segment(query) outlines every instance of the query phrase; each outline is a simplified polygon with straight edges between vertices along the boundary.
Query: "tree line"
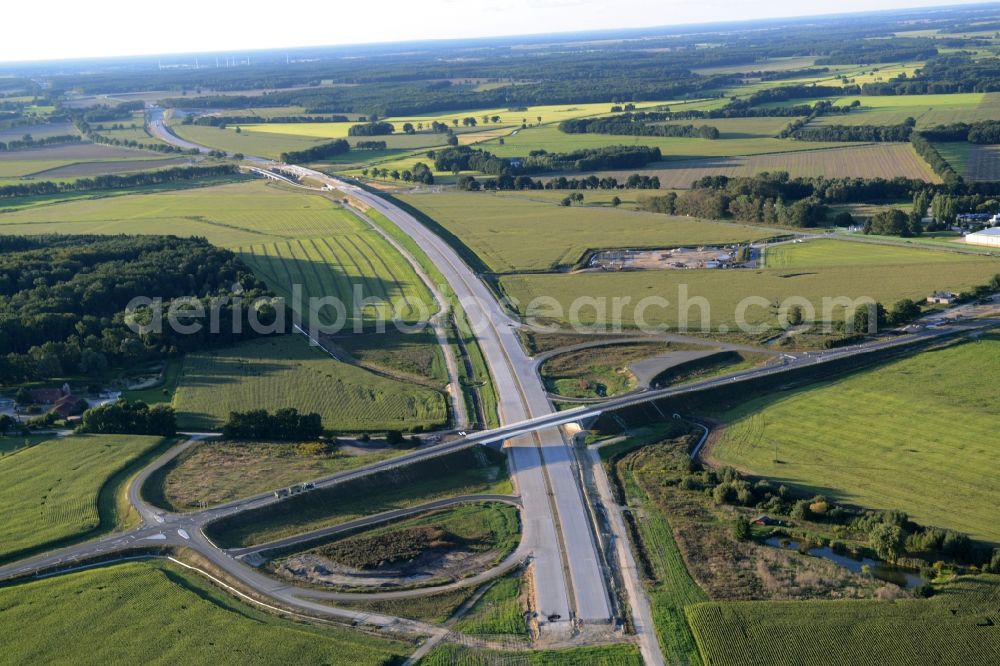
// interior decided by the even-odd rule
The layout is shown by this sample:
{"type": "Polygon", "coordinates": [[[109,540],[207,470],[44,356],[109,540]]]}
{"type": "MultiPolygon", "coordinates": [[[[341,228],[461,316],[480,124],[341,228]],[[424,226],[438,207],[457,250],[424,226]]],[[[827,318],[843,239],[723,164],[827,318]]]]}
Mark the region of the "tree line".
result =
{"type": "Polygon", "coordinates": [[[333,141],[321,144],[297,151],[291,151],[280,153],[280,161],[285,163],[306,162],[311,162],[326,159],[350,152],[350,145],[346,139],[337,139],[333,141]]]}
{"type": "Polygon", "coordinates": [[[319,438],[324,432],[321,415],[317,413],[300,414],[296,408],[282,408],[272,414],[263,409],[252,410],[245,412],[231,412],[223,428],[224,437],[231,439],[271,440],[276,441],[299,441],[319,438]]]}
{"type": "Polygon", "coordinates": [[[457,172],[470,170],[477,171],[490,175],[515,175],[556,171],[587,171],[607,169],[641,168],[662,158],[659,147],[615,145],[597,148],[580,149],[565,153],[550,153],[544,150],[532,150],[526,158],[500,158],[487,151],[466,146],[458,146],[436,151],[429,151],[428,156],[435,160],[435,170],[457,172]]]}
{"type": "Polygon", "coordinates": [[[940,125],[920,131],[924,137],[930,141],[947,142],[958,142],[965,141],[975,144],[1000,144],[1000,121],[990,120],[972,123],[955,123],[948,125],[940,125]]]}
{"type": "Polygon", "coordinates": [[[793,138],[804,141],[847,142],[905,142],[909,140],[915,124],[915,119],[911,117],[899,124],[886,126],[870,125],[823,125],[799,127],[788,134],[793,138]]]}
{"type": "Polygon", "coordinates": [[[434,177],[432,172],[428,166],[422,162],[418,162],[414,164],[412,169],[392,169],[375,167],[371,168],[364,168],[361,173],[366,176],[389,178],[406,182],[416,182],[429,185],[434,183],[434,177]]]}
{"type": "Polygon", "coordinates": [[[649,114],[654,117],[648,120],[644,112],[636,112],[598,118],[583,118],[563,120],[558,126],[560,131],[572,134],[594,133],[598,134],[698,138],[716,140],[721,134],[717,128],[707,125],[696,126],[692,125],[674,125],[655,122],[655,118],[664,114],[649,114]]]}
{"type": "Polygon", "coordinates": [[[82,139],[79,135],[73,134],[48,136],[37,139],[26,133],[22,139],[5,142],[0,141],[0,152],[24,150],[59,144],[74,143],[79,143],[82,139]]]}
{"type": "Polygon", "coordinates": [[[179,238],[171,236],[0,236],[0,350],[0,383],[12,383],[81,373],[99,378],[109,369],[174,355],[184,351],[232,343],[255,336],[250,317],[264,325],[274,323],[278,309],[284,306],[233,252],[214,247],[202,238],[179,238]],[[202,320],[202,330],[183,335],[168,325],[167,314],[172,303],[184,297],[218,318],[218,333],[211,332],[208,319],[202,320]],[[129,315],[124,310],[134,297],[160,298],[163,303],[161,331],[150,328],[138,332],[133,328],[154,323],[157,312],[144,307],[129,315]],[[234,288],[240,292],[240,299],[234,299],[234,288]],[[259,296],[265,299],[262,303],[253,303],[259,296]]]}
{"type": "Polygon", "coordinates": [[[382,121],[372,121],[367,123],[352,125],[348,130],[348,136],[373,136],[390,135],[395,132],[395,128],[393,124],[382,121]]]}
{"type": "Polygon", "coordinates": [[[177,430],[175,410],[170,406],[163,404],[158,404],[151,407],[142,401],[130,402],[124,399],[95,407],[84,412],[78,431],[86,433],[152,435],[169,437],[175,435],[177,430]]]}
{"type": "Polygon", "coordinates": [[[561,176],[547,180],[535,179],[525,175],[514,176],[510,174],[503,174],[496,178],[489,178],[479,181],[473,176],[463,175],[458,178],[457,185],[458,189],[467,191],[494,190],[575,190],[598,189],[660,189],[660,181],[658,176],[641,175],[636,173],[629,176],[623,184],[613,177],[598,177],[594,175],[578,179],[561,176]]]}

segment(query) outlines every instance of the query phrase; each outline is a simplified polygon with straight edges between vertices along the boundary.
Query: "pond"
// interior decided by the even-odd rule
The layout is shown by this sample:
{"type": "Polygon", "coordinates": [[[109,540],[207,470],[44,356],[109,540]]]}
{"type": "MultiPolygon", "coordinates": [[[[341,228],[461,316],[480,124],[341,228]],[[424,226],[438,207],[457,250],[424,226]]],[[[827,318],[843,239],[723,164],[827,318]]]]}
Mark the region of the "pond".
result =
{"type": "MultiPolygon", "coordinates": [[[[918,573],[890,565],[884,562],[870,558],[860,558],[856,559],[848,555],[835,552],[829,547],[815,547],[804,551],[809,555],[829,560],[840,566],[861,574],[862,568],[867,565],[875,577],[881,580],[893,583],[907,589],[912,589],[922,584],[924,580],[918,573]]],[[[800,552],[799,543],[782,537],[773,536],[765,540],[766,545],[800,552]]]]}

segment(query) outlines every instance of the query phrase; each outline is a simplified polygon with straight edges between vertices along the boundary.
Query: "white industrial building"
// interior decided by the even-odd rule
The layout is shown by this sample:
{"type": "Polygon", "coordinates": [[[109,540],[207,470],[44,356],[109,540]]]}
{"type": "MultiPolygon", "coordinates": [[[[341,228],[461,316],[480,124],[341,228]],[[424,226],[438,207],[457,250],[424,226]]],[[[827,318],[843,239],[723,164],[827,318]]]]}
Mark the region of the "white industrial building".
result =
{"type": "Polygon", "coordinates": [[[984,229],[978,232],[967,234],[964,241],[968,244],[983,246],[995,247],[1000,248],[1000,227],[993,227],[984,229]]]}

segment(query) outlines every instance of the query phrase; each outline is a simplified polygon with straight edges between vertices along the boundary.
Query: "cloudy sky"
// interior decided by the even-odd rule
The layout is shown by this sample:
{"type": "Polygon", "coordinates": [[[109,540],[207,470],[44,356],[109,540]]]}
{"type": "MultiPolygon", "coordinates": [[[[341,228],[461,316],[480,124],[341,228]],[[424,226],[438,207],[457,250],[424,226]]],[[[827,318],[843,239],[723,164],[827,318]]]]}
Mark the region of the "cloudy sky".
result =
{"type": "Polygon", "coordinates": [[[10,0],[0,11],[3,27],[0,43],[0,61],[122,55],[241,50],[408,40],[510,35],[666,25],[955,4],[968,4],[968,0],[720,0],[378,0],[371,2],[348,0],[269,2],[258,0],[91,0],[83,3],[77,0],[10,0]]]}

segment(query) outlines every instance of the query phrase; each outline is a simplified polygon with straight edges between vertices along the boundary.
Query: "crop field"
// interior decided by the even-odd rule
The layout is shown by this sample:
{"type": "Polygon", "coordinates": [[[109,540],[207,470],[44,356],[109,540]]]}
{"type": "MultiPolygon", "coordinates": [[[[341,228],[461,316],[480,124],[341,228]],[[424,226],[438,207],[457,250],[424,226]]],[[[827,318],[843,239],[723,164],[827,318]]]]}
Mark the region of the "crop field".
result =
{"type": "Polygon", "coordinates": [[[1000,146],[994,145],[980,145],[963,142],[940,142],[933,145],[938,151],[958,173],[968,180],[977,181],[991,181],[1000,180],[1000,146]]]}
{"type": "Polygon", "coordinates": [[[0,213],[0,234],[172,234],[180,236],[203,236],[215,245],[231,248],[258,243],[266,243],[357,232],[365,228],[353,214],[320,196],[311,196],[258,181],[153,193],[74,200],[62,203],[0,213]]]}
{"type": "Polygon", "coordinates": [[[1000,621],[1000,580],[995,576],[963,577],[939,590],[931,599],[901,599],[893,602],[866,600],[802,601],[706,603],[689,608],[688,614],[700,649],[707,663],[720,666],[733,666],[750,663],[821,663],[833,666],[849,665],[874,666],[927,663],[950,664],[994,663],[1000,659],[1000,635],[991,629],[1000,621]]]}
{"type": "Polygon", "coordinates": [[[326,451],[319,447],[289,443],[209,441],[198,443],[183,453],[175,462],[164,468],[164,474],[155,481],[159,487],[150,489],[150,498],[173,510],[186,510],[218,504],[380,461],[398,454],[396,449],[373,449],[365,455],[352,455],[338,450],[326,451]]]}
{"type": "Polygon", "coordinates": [[[70,122],[60,122],[58,123],[43,123],[32,125],[23,125],[11,127],[4,127],[0,126],[0,141],[5,142],[22,139],[25,134],[30,134],[34,139],[73,134],[78,134],[74,125],[70,122]]]}
{"type": "Polygon", "coordinates": [[[831,100],[835,105],[848,105],[857,99],[862,105],[847,114],[833,114],[822,117],[812,122],[821,125],[890,125],[902,123],[908,117],[913,117],[917,122],[918,129],[944,124],[1000,119],[1000,93],[964,93],[894,96],[859,96],[838,98],[831,100]]]}
{"type": "MultiPolygon", "coordinates": [[[[907,143],[864,144],[851,147],[837,147],[826,149],[812,149],[821,145],[810,142],[794,142],[796,152],[740,157],[722,157],[715,159],[696,159],[654,164],[641,172],[646,175],[657,175],[664,189],[688,189],[695,180],[711,175],[722,175],[731,177],[751,176],[764,171],[786,171],[793,177],[837,177],[882,178],[904,177],[938,183],[940,179],[907,143]]],[[[599,176],[610,175],[624,181],[634,170],[594,172],[599,176]]]]}
{"type": "Polygon", "coordinates": [[[0,178],[13,178],[36,175],[40,179],[44,179],[47,171],[76,164],[89,165],[92,170],[86,174],[92,176],[98,167],[107,168],[131,162],[142,164],[153,162],[171,160],[171,157],[152,152],[113,147],[90,143],[75,143],[63,145],[55,145],[36,149],[0,152],[0,178]]]}
{"type": "Polygon", "coordinates": [[[499,579],[477,600],[464,616],[453,625],[454,630],[467,634],[478,635],[497,635],[502,634],[525,635],[526,629],[524,616],[525,608],[522,602],[523,588],[521,571],[517,571],[499,579]]]}
{"type": "Polygon", "coordinates": [[[767,247],[764,256],[764,262],[767,268],[795,269],[800,268],[821,268],[841,266],[875,266],[892,267],[902,265],[949,263],[956,260],[956,254],[942,251],[923,250],[830,239],[815,239],[799,243],[784,243],[767,247]]]}
{"type": "Polygon", "coordinates": [[[294,284],[302,287],[303,321],[333,326],[376,321],[390,322],[394,319],[411,322],[424,321],[437,310],[429,291],[406,260],[378,233],[358,222],[353,230],[346,224],[341,225],[345,233],[330,236],[240,247],[238,251],[254,272],[289,303],[293,303],[291,289],[294,284]],[[331,307],[323,308],[317,315],[320,322],[311,322],[310,299],[320,299],[334,296],[344,309],[341,314],[331,307]]]}
{"type": "Polygon", "coordinates": [[[542,271],[571,266],[589,249],[629,247],[663,248],[686,245],[722,244],[767,238],[775,234],[765,228],[648,213],[589,207],[569,208],[537,201],[484,193],[443,193],[399,196],[401,200],[420,210],[462,241],[494,272],[542,271]]]}
{"type": "Polygon", "coordinates": [[[99,494],[112,476],[162,443],[158,437],[103,435],[75,435],[70,437],[49,439],[18,452],[0,457],[0,501],[4,506],[3,519],[0,523],[0,561],[11,558],[14,554],[80,536],[97,529],[113,517],[103,514],[111,509],[99,505],[99,494]]]}
{"type": "Polygon", "coordinates": [[[1000,543],[1000,527],[993,512],[982,510],[1000,501],[1000,490],[995,481],[999,400],[990,386],[1000,369],[1000,335],[995,333],[979,340],[928,352],[818,386],[753,401],[721,416],[729,425],[710,455],[716,460],[786,484],[862,506],[903,511],[919,523],[958,530],[979,539],[1000,543]]]}
{"type": "Polygon", "coordinates": [[[114,663],[177,664],[196,658],[214,663],[274,664],[281,663],[350,663],[359,666],[381,666],[399,662],[413,649],[409,645],[336,626],[317,626],[281,619],[243,604],[178,565],[143,562],[121,564],[0,588],[0,613],[5,625],[4,658],[12,663],[114,663]]]}
{"type": "Polygon", "coordinates": [[[261,132],[243,131],[236,133],[234,128],[223,128],[200,125],[186,125],[178,123],[171,123],[170,128],[177,136],[194,143],[225,151],[231,154],[238,153],[276,159],[283,152],[301,150],[323,143],[323,139],[313,137],[276,134],[272,132],[261,132]]]}
{"type": "Polygon", "coordinates": [[[429,549],[450,550],[466,550],[477,553],[495,552],[497,562],[516,548],[520,535],[518,508],[504,504],[483,502],[468,504],[432,512],[384,525],[321,544],[311,549],[334,562],[357,569],[374,569],[383,564],[392,564],[414,559],[429,549]]]}
{"type": "MultiPolygon", "coordinates": [[[[703,157],[720,157],[792,152],[802,150],[802,144],[796,141],[746,133],[737,133],[731,138],[722,137],[716,140],[682,137],[629,136],[604,134],[571,134],[562,132],[554,125],[544,125],[540,127],[530,127],[506,138],[503,146],[495,142],[485,142],[481,147],[501,157],[525,156],[531,150],[544,149],[550,152],[564,152],[585,148],[595,148],[612,145],[635,145],[660,147],[665,160],[680,160],[703,157]]],[[[810,142],[809,148],[814,149],[844,147],[844,143],[810,142]]],[[[710,120],[684,121],[684,124],[713,125],[715,121],[710,120]]],[[[747,124],[752,127],[762,127],[763,123],[747,124]]],[[[786,126],[791,119],[784,119],[786,126]]]]}
{"type": "Polygon", "coordinates": [[[240,412],[258,408],[272,410],[295,406],[302,413],[316,412],[322,416],[325,428],[340,431],[409,430],[417,426],[433,428],[447,421],[447,410],[444,397],[436,391],[379,376],[361,368],[334,360],[321,350],[311,346],[304,336],[289,334],[264,338],[229,348],[188,354],[185,358],[181,378],[173,403],[183,427],[198,430],[212,430],[222,425],[232,411],[240,412]]]}
{"type": "Polygon", "coordinates": [[[623,644],[575,648],[560,650],[535,650],[528,652],[502,652],[480,648],[473,648],[450,644],[443,644],[436,647],[418,662],[418,666],[453,666],[457,664],[464,666],[494,666],[498,664],[508,664],[522,666],[641,666],[643,661],[637,647],[630,644],[623,644]]]}
{"type": "MultiPolygon", "coordinates": [[[[525,305],[540,297],[554,297],[561,312],[546,305],[534,312],[534,317],[565,322],[571,313],[574,301],[582,297],[597,301],[577,301],[577,320],[586,327],[606,323],[609,327],[615,323],[615,299],[631,299],[627,302],[619,301],[622,325],[627,329],[636,327],[637,309],[645,296],[667,298],[669,305],[651,303],[642,313],[646,324],[677,326],[685,288],[687,299],[706,298],[707,309],[694,304],[687,308],[690,330],[700,329],[705,312],[713,328],[724,326],[731,332],[735,330],[738,306],[747,296],[763,300],[745,310],[745,322],[750,325],[773,325],[777,323],[775,304],[793,296],[807,299],[815,308],[817,319],[823,320],[823,299],[870,297],[888,306],[905,297],[919,301],[937,290],[961,291],[987,283],[1000,269],[1000,261],[983,256],[955,254],[947,261],[899,263],[888,273],[884,265],[859,263],[834,265],[803,270],[776,268],[753,270],[703,270],[661,271],[501,276],[501,289],[525,312],[525,305]]],[[[838,307],[832,309],[834,319],[840,318],[844,311],[838,307]]]]}
{"type": "Polygon", "coordinates": [[[505,454],[480,448],[465,450],[370,475],[333,486],[310,491],[275,504],[223,518],[207,526],[206,531],[216,543],[229,547],[257,544],[349,521],[360,517],[425,503],[439,498],[475,494],[511,494],[512,488],[507,473],[505,454]]]}

